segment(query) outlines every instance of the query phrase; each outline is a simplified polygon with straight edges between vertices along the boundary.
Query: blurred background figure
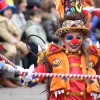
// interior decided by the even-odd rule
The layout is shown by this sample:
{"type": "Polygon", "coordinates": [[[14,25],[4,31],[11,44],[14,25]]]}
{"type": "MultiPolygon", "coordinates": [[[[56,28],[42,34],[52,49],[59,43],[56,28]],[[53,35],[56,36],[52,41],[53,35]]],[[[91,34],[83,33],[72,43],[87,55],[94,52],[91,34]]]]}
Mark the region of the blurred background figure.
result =
{"type": "MultiPolygon", "coordinates": [[[[41,23],[42,19],[42,11],[38,8],[35,6],[34,5],[34,9],[31,10],[30,15],[30,20],[27,21],[27,26],[26,24],[24,35],[26,38],[31,35],[36,35],[40,37],[48,44],[47,37],[45,32],[43,28],[40,23],[41,23]]],[[[36,46],[40,45],[43,50],[45,49],[45,45],[44,44],[41,40],[41,39],[38,38],[33,36],[34,37],[30,37],[29,41],[29,45],[31,48],[32,52],[34,52],[36,54],[39,52],[35,50],[38,50],[35,48],[35,44],[36,46]]],[[[34,63],[36,67],[37,63],[36,65],[37,62],[37,59],[34,59],[37,57],[34,57],[31,53],[26,57],[29,59],[28,62],[28,66],[32,65],[34,63]]]]}
{"type": "MultiPolygon", "coordinates": [[[[97,27],[98,21],[99,20],[98,16],[93,15],[93,14],[88,12],[87,16],[89,23],[88,22],[87,27],[91,29],[91,33],[89,37],[91,39],[92,43],[92,44],[96,44],[97,42],[97,40],[95,34],[95,28],[97,27]]],[[[84,7],[90,7],[94,6],[93,0],[84,0],[84,7]]]]}
{"type": "MultiPolygon", "coordinates": [[[[97,39],[99,42],[100,44],[100,13],[98,18],[98,16],[96,16],[96,20],[98,21],[97,25],[94,30],[95,30],[95,35],[97,39]]],[[[100,8],[100,0],[93,0],[94,4],[95,7],[100,8]]],[[[94,19],[94,21],[95,21],[95,20],[94,19]]]]}
{"type": "Polygon", "coordinates": [[[23,14],[24,11],[25,13],[27,5],[27,0],[14,0],[14,3],[17,8],[17,13],[13,15],[13,20],[14,22],[17,26],[18,27],[21,29],[21,33],[23,33],[24,28],[26,24],[26,20],[23,14]]]}
{"type": "MultiPolygon", "coordinates": [[[[18,40],[14,37],[19,37],[20,33],[20,29],[19,29],[16,27],[11,19],[12,18],[12,14],[16,12],[16,7],[12,4],[14,3],[12,2],[9,3],[12,3],[11,5],[8,5],[9,1],[7,0],[2,0],[0,3],[0,42],[2,46],[2,50],[0,52],[1,53],[7,58],[10,60],[11,60],[16,56],[17,52],[15,44],[16,44],[18,40]]],[[[1,77],[0,83],[4,86],[8,87],[12,87],[13,88],[18,86],[16,85],[20,85],[19,84],[17,80],[13,80],[13,82],[9,79],[14,79],[14,74],[7,71],[4,71],[2,74],[2,79],[1,77]]]]}
{"type": "Polygon", "coordinates": [[[43,0],[27,0],[27,5],[28,3],[27,8],[28,9],[24,12],[26,20],[27,20],[31,19],[29,18],[30,12],[33,8],[35,6],[37,6],[39,9],[43,0]]]}
{"type": "MultiPolygon", "coordinates": [[[[26,26],[26,21],[25,17],[23,13],[27,10],[27,0],[14,0],[14,3],[17,8],[17,13],[13,15],[13,20],[15,24],[16,24],[19,29],[20,27],[21,33],[21,39],[22,37],[24,32],[25,24],[26,26]]],[[[21,63],[24,68],[27,68],[27,62],[26,57],[21,59],[21,63]]],[[[24,42],[26,41],[21,40],[24,42]]]]}
{"type": "Polygon", "coordinates": [[[41,3],[41,8],[43,12],[42,16],[43,16],[41,24],[43,27],[46,33],[48,42],[52,42],[52,41],[57,44],[58,44],[58,39],[55,34],[56,31],[58,27],[57,26],[56,22],[58,18],[59,15],[56,9],[56,7],[53,1],[49,0],[43,0],[42,5],[41,3]]]}
{"type": "MultiPolygon", "coordinates": [[[[20,42],[21,36],[21,32],[19,28],[17,27],[12,18],[12,16],[16,11],[17,10],[15,6],[14,5],[12,0],[2,0],[0,3],[0,34],[1,38],[0,41],[3,47],[3,50],[2,54],[7,58],[17,65],[19,65],[19,64],[21,57],[25,57],[29,52],[28,47],[27,49],[26,44],[21,41],[20,42]]],[[[11,73],[7,71],[4,71],[2,75],[1,82],[1,83],[3,86],[12,87],[17,87],[15,86],[20,85],[19,81],[14,79],[14,73],[11,73]],[[16,84],[13,84],[14,83],[16,84]]]]}

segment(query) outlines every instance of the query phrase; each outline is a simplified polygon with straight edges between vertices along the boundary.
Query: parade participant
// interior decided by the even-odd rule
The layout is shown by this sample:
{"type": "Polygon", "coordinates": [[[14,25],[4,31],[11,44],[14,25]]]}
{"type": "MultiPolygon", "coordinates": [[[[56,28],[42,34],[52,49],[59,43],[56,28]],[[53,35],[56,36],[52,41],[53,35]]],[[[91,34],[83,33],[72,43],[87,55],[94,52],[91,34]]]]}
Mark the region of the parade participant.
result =
{"type": "MultiPolygon", "coordinates": [[[[90,33],[90,29],[85,26],[87,23],[87,21],[86,16],[82,13],[82,4],[81,0],[56,0],[56,3],[57,9],[60,13],[62,20],[59,22],[62,24],[61,28],[60,28],[56,31],[56,35],[59,37],[63,44],[61,45],[63,46],[58,46],[53,43],[51,43],[46,51],[40,52],[39,52],[38,56],[39,54],[38,66],[34,69],[36,70],[28,71],[28,75],[20,77],[21,78],[21,82],[24,86],[28,87],[32,87],[36,85],[36,84],[40,82],[45,78],[41,77],[32,77],[30,73],[34,71],[34,72],[39,73],[44,73],[71,74],[82,74],[93,75],[100,74],[99,65],[99,59],[98,59],[100,54],[98,48],[94,45],[92,45],[88,47],[85,45],[83,41],[88,37],[90,33]]],[[[47,89],[46,87],[47,93],[47,100],[99,100],[100,95],[99,97],[100,89],[99,82],[97,79],[93,79],[73,78],[68,78],[58,77],[54,77],[52,78],[48,78],[47,81],[47,89]]]]}

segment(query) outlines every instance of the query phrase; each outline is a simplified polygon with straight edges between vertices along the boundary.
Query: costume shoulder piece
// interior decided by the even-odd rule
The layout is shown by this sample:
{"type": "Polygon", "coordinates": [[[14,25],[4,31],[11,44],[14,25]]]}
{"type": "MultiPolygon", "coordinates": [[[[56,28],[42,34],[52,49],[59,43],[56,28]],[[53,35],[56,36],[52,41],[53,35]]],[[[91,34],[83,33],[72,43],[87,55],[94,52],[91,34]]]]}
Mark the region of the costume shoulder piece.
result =
{"type": "Polygon", "coordinates": [[[56,54],[62,52],[62,48],[59,46],[53,43],[50,43],[50,44],[47,51],[46,50],[46,55],[51,55],[56,54]]]}
{"type": "Polygon", "coordinates": [[[100,52],[96,45],[92,44],[94,45],[90,45],[88,48],[88,49],[90,52],[90,53],[95,55],[100,56],[100,52]]]}
{"type": "Polygon", "coordinates": [[[38,59],[37,63],[39,63],[45,56],[49,56],[62,52],[62,48],[53,43],[50,43],[47,50],[45,51],[40,50],[39,48],[41,47],[38,47],[39,51],[38,49],[39,52],[38,53],[38,59]]]}

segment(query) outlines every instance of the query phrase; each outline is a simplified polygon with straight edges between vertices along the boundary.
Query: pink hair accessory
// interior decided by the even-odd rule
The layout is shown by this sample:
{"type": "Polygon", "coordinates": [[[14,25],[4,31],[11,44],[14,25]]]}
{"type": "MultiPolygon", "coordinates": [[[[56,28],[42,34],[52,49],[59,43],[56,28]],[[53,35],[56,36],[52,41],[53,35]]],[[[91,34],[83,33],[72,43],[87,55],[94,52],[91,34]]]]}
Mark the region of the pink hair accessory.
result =
{"type": "Polygon", "coordinates": [[[40,9],[35,5],[33,9],[36,10],[40,9]]]}

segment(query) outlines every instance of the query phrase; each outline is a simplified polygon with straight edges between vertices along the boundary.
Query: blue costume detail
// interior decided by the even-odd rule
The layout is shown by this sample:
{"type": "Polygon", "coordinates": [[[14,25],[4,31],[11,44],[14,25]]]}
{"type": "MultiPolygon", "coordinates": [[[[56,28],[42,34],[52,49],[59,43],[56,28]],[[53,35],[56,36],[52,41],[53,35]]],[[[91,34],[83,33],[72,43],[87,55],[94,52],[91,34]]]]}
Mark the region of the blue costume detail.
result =
{"type": "MultiPolygon", "coordinates": [[[[35,83],[29,82],[28,85],[29,87],[33,87],[39,83],[37,82],[33,82],[35,83]]],[[[33,76],[32,75],[32,79],[37,79],[39,77],[33,76]]]]}
{"type": "Polygon", "coordinates": [[[0,62],[0,68],[1,66],[0,73],[4,71],[3,70],[5,63],[4,62],[0,62]]]}
{"type": "MultiPolygon", "coordinates": [[[[37,82],[32,83],[32,81],[31,81],[29,82],[28,83],[28,87],[33,87],[39,83],[37,82]]],[[[35,79],[39,78],[36,76],[32,76],[32,80],[35,79]]],[[[20,80],[20,82],[22,85],[24,81],[22,80],[20,80]]]]}

